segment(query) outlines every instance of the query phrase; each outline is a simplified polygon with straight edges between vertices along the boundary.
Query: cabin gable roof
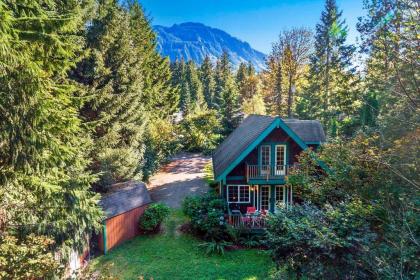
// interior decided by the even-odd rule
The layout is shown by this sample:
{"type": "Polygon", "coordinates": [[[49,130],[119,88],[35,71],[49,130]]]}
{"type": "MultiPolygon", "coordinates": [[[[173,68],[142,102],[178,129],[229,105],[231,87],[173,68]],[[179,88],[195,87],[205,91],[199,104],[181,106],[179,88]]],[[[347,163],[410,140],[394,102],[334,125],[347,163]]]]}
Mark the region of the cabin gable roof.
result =
{"type": "Polygon", "coordinates": [[[275,117],[258,115],[250,115],[234,130],[216,150],[213,155],[213,168],[216,181],[223,180],[230,171],[236,166],[260,143],[277,127],[282,129],[304,150],[308,148],[307,144],[320,144],[325,141],[325,137],[323,129],[321,125],[318,121],[304,120],[283,120],[279,117],[275,117]]]}

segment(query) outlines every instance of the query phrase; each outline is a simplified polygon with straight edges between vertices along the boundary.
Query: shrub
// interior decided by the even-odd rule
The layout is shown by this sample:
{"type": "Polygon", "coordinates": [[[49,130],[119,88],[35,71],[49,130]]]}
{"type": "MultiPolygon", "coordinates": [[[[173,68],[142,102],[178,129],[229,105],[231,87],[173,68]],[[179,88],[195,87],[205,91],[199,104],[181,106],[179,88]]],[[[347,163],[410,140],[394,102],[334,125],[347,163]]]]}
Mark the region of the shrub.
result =
{"type": "Polygon", "coordinates": [[[164,204],[160,203],[156,203],[147,208],[144,213],[141,217],[139,223],[141,231],[142,230],[148,232],[154,232],[158,231],[163,220],[169,215],[170,211],[169,207],[164,204]]]}
{"type": "Polygon", "coordinates": [[[228,230],[229,226],[225,218],[226,205],[225,201],[221,199],[216,195],[212,193],[209,193],[201,196],[194,196],[185,198],[182,206],[184,214],[191,219],[191,227],[194,232],[207,240],[215,240],[217,241],[224,240],[229,237],[228,230]]]}
{"type": "Polygon", "coordinates": [[[45,236],[37,236],[33,234],[27,235],[23,241],[13,236],[5,234],[0,236],[0,279],[50,279],[62,273],[61,272],[59,264],[55,259],[50,248],[54,242],[53,240],[45,236]]]}
{"type": "Polygon", "coordinates": [[[206,254],[211,255],[211,254],[215,254],[224,255],[224,254],[226,247],[231,246],[232,244],[232,243],[222,240],[217,241],[215,240],[211,240],[213,241],[206,242],[199,245],[201,247],[205,248],[206,250],[206,254]]]}
{"type": "Polygon", "coordinates": [[[328,206],[323,209],[307,204],[300,206],[294,206],[291,210],[279,209],[278,213],[270,218],[267,229],[268,235],[268,244],[272,251],[272,257],[278,265],[285,265],[287,273],[296,273],[298,278],[303,276],[313,279],[343,279],[366,278],[370,274],[361,264],[362,257],[369,251],[369,245],[376,237],[368,227],[367,218],[370,210],[357,200],[339,204],[335,207],[328,206]]]}

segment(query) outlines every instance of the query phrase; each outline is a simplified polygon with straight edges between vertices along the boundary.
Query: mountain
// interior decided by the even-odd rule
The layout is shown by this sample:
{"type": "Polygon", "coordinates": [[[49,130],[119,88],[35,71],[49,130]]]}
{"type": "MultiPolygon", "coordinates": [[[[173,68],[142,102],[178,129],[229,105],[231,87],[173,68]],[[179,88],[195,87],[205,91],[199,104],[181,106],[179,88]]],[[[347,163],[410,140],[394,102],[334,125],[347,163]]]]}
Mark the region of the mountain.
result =
{"type": "Polygon", "coordinates": [[[251,61],[255,67],[257,71],[264,69],[265,65],[265,54],[254,49],[246,42],[240,40],[219,29],[213,28],[200,23],[187,22],[187,23],[176,24],[170,27],[166,27],[158,25],[153,27],[158,36],[158,50],[164,56],[169,56],[170,60],[174,61],[177,59],[192,60],[199,64],[203,61],[206,56],[209,56],[213,62],[222,54],[223,50],[227,50],[234,68],[237,68],[241,62],[246,62],[251,61]]]}

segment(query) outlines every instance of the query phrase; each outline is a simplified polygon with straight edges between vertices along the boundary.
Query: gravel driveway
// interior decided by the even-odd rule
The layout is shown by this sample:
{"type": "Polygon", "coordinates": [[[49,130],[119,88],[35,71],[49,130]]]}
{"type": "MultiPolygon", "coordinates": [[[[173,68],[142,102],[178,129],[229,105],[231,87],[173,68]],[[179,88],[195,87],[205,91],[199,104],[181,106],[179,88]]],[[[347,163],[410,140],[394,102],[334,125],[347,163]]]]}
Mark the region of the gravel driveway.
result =
{"type": "Polygon", "coordinates": [[[153,200],[163,202],[173,208],[177,208],[181,207],[182,200],[189,195],[200,194],[205,193],[208,189],[208,185],[203,179],[204,175],[203,170],[205,165],[209,163],[211,160],[209,156],[203,156],[202,154],[184,153],[172,158],[171,162],[164,166],[158,173],[151,177],[148,187],[153,200]]]}

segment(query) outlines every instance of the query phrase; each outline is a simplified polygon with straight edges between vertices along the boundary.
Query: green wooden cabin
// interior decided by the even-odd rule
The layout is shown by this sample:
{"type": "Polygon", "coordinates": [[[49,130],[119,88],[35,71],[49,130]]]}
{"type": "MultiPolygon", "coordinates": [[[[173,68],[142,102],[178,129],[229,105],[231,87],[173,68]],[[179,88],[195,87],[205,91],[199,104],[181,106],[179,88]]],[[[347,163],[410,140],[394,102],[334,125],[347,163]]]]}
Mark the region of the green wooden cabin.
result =
{"type": "Polygon", "coordinates": [[[278,117],[255,115],[250,115],[232,132],[213,154],[213,163],[214,177],[218,183],[221,196],[227,201],[230,213],[234,212],[246,214],[248,207],[253,207],[260,212],[275,212],[277,207],[283,205],[288,208],[294,200],[293,190],[285,187],[286,177],[290,169],[297,164],[297,155],[310,147],[315,149],[325,141],[325,135],[320,121],[312,120],[282,119],[278,117]]]}

